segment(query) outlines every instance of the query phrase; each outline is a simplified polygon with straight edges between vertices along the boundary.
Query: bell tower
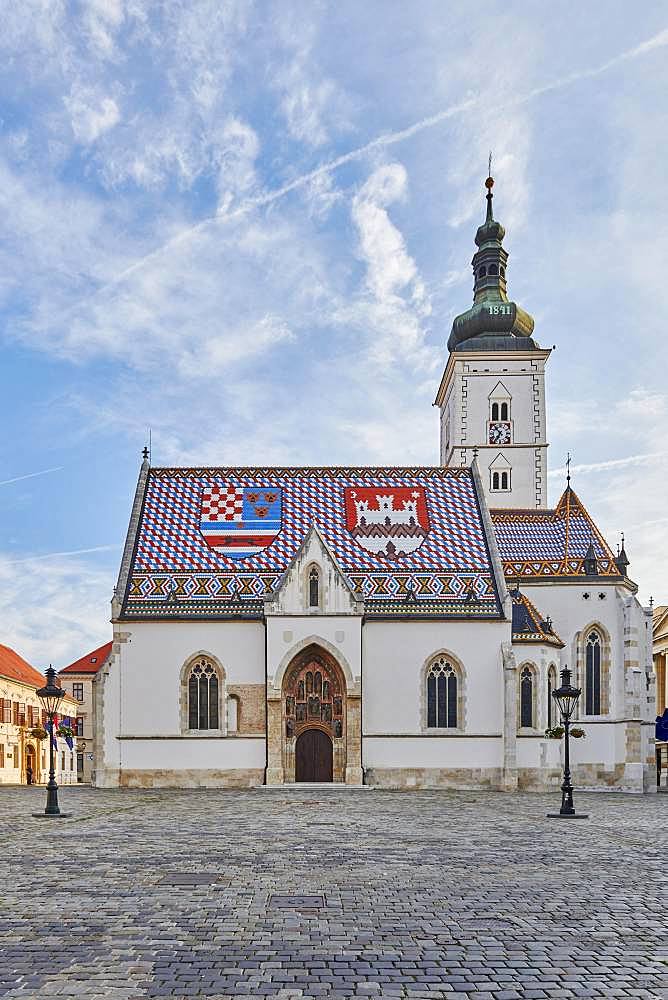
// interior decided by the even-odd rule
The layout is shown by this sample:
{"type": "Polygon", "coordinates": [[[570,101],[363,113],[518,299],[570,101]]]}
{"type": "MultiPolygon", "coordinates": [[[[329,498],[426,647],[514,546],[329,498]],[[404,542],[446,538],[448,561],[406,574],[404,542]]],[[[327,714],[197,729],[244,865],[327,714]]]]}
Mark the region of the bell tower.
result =
{"type": "Polygon", "coordinates": [[[534,319],[508,297],[506,279],[508,254],[503,245],[505,229],[493,216],[493,177],[486,178],[486,218],[474,236],[477,250],[473,257],[474,298],[472,307],[454,319],[448,343],[449,356],[435,402],[440,408],[440,465],[445,466],[470,465],[476,451],[489,506],[504,508],[544,508],[547,504],[547,452],[544,375],[546,362],[551,352],[540,347],[533,339],[534,319]]]}

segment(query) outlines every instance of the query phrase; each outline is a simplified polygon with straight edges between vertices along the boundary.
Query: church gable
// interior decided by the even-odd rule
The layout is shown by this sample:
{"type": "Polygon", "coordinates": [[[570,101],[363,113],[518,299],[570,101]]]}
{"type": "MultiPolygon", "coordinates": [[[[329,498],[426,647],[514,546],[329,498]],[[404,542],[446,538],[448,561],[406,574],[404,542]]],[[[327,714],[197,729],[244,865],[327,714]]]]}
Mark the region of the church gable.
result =
{"type": "Polygon", "coordinates": [[[310,530],[272,597],[265,605],[265,614],[301,615],[305,613],[314,614],[362,614],[365,606],[338,566],[319,529],[315,526],[310,530]]]}
{"type": "Polygon", "coordinates": [[[314,526],[341,579],[364,601],[365,615],[464,617],[502,617],[477,492],[470,469],[408,468],[153,468],[147,474],[140,515],[132,543],[132,556],[120,619],[262,617],[265,604],[276,593],[314,526]]]}
{"type": "Polygon", "coordinates": [[[596,559],[596,568],[598,576],[619,578],[620,574],[612,552],[574,491],[568,486],[554,510],[539,510],[495,509],[490,511],[506,578],[557,577],[569,577],[585,575],[585,563],[590,546],[596,559]]]}

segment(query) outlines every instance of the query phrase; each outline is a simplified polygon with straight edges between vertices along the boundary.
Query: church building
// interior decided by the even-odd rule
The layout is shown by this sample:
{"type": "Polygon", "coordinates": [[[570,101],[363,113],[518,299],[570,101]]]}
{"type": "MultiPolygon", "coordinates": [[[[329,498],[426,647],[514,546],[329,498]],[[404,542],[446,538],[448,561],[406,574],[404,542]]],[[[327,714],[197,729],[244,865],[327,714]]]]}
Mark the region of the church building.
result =
{"type": "Polygon", "coordinates": [[[559,723],[551,695],[566,664],[581,690],[578,724],[586,736],[572,742],[573,781],[580,787],[642,792],[654,790],[654,692],[651,618],[638,602],[623,548],[615,556],[568,481],[555,508],[548,508],[545,368],[551,352],[535,342],[533,317],[508,298],[503,226],[493,218],[491,177],[487,179],[487,216],[475,235],[473,306],[453,321],[447,364],[435,399],[440,411],[440,465],[431,467],[272,467],[155,468],[144,454],[112,608],[113,646],[95,681],[95,784],[101,787],[247,786],[326,782],[399,788],[546,789],[559,787],[564,743],[553,731],[559,723]]]}

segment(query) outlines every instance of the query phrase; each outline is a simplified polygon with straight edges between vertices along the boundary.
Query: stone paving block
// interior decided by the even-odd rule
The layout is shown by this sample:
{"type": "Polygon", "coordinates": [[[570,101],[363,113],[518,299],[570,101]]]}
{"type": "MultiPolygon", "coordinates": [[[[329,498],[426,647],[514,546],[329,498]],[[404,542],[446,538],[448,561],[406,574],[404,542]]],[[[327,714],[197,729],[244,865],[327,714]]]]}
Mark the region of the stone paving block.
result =
{"type": "Polygon", "coordinates": [[[577,795],[591,817],[581,831],[564,832],[543,815],[554,803],[544,796],[448,792],[376,793],[362,795],[277,792],[270,797],[239,790],[184,791],[154,790],[98,791],[81,787],[62,789],[63,804],[74,815],[45,836],[30,814],[43,789],[1,788],[3,921],[0,925],[0,1000],[39,1000],[53,996],[115,1000],[200,997],[215,1000],[253,997],[259,1000],[353,1000],[356,996],[401,1000],[567,1000],[599,997],[668,1000],[668,943],[663,929],[665,834],[665,803],[658,797],[577,795]],[[38,855],[48,877],[37,880],[27,859],[38,855]],[[323,905],[303,905],[305,896],[323,900],[323,905]]]}

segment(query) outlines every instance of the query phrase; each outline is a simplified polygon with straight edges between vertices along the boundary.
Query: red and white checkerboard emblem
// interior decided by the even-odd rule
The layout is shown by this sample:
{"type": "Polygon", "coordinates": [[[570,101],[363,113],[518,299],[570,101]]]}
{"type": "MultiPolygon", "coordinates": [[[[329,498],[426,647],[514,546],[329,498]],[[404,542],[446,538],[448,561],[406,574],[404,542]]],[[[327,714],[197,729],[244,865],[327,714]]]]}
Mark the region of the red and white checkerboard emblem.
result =
{"type": "Polygon", "coordinates": [[[244,559],[263,550],[276,538],[281,528],[281,488],[249,487],[211,484],[203,489],[201,500],[200,519],[200,529],[208,545],[234,559],[244,559]]]}

